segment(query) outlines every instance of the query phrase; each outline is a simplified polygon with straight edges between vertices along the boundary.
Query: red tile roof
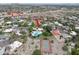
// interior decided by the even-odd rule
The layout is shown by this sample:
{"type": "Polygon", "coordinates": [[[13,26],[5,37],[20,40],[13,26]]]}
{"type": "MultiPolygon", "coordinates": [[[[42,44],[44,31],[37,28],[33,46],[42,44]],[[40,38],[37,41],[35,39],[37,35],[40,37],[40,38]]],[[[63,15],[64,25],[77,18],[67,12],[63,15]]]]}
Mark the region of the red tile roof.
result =
{"type": "Polygon", "coordinates": [[[41,24],[41,21],[39,19],[35,19],[34,22],[34,23],[38,28],[41,24]]]}
{"type": "Polygon", "coordinates": [[[58,29],[54,29],[56,30],[52,31],[52,34],[56,36],[59,35],[61,35],[60,31],[58,29]]]}
{"type": "Polygon", "coordinates": [[[8,12],[7,14],[10,16],[19,16],[23,15],[23,13],[13,12],[8,12]]]}

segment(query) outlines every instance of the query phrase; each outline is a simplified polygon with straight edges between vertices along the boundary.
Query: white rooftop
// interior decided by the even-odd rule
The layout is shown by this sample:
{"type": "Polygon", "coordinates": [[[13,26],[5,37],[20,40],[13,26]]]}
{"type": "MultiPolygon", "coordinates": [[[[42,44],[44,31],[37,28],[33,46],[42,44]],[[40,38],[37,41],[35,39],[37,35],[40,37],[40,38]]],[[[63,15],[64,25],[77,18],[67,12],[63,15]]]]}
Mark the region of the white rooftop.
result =
{"type": "Polygon", "coordinates": [[[72,35],[76,35],[78,34],[74,31],[71,31],[70,34],[72,35]]]}
{"type": "Polygon", "coordinates": [[[12,32],[14,30],[11,28],[9,29],[5,29],[4,32],[12,32]]]}
{"type": "Polygon", "coordinates": [[[14,41],[13,43],[9,45],[11,47],[10,51],[14,51],[14,50],[22,45],[22,43],[18,41],[14,41]]]}
{"type": "Polygon", "coordinates": [[[75,27],[75,29],[79,29],[79,27],[75,27]]]}
{"type": "Polygon", "coordinates": [[[9,21],[5,23],[10,24],[13,22],[9,21]]]}
{"type": "Polygon", "coordinates": [[[57,25],[61,26],[63,25],[58,22],[53,22],[57,25]]]}

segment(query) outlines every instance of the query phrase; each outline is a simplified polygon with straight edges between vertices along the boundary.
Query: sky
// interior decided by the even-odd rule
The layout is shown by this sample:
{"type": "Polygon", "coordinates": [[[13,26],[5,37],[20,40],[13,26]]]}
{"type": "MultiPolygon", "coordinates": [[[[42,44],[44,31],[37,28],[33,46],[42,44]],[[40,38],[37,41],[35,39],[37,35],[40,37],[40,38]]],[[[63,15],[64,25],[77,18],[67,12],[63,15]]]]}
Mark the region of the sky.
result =
{"type": "Polygon", "coordinates": [[[79,3],[79,0],[0,0],[0,3],[79,3]]]}

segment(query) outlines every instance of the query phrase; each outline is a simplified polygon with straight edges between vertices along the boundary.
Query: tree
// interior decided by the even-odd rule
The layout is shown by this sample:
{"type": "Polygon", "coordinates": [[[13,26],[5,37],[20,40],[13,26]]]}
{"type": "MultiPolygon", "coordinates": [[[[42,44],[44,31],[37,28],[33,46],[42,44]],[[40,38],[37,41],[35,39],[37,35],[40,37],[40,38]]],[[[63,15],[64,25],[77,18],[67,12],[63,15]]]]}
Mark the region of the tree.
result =
{"type": "Polygon", "coordinates": [[[50,31],[52,30],[51,26],[45,26],[42,28],[46,31],[42,33],[44,36],[51,36],[52,35],[50,31]]]}
{"type": "Polygon", "coordinates": [[[70,24],[69,26],[74,32],[75,28],[75,25],[74,24],[70,24]]]}
{"type": "Polygon", "coordinates": [[[31,27],[35,27],[35,25],[36,24],[32,23],[31,27]]]}
{"type": "Polygon", "coordinates": [[[41,55],[41,51],[39,50],[35,50],[32,55],[41,55]]]}
{"type": "MultiPolygon", "coordinates": [[[[73,39],[77,40],[74,42],[76,43],[75,47],[70,51],[72,51],[71,54],[74,55],[79,55],[79,34],[77,34],[77,36],[73,39]]],[[[78,32],[77,31],[77,33],[78,33],[78,32]]]]}
{"type": "Polygon", "coordinates": [[[31,27],[29,27],[29,32],[32,32],[33,28],[31,27]]]}
{"type": "Polygon", "coordinates": [[[68,47],[66,45],[63,47],[61,48],[65,51],[68,51],[68,47]]]}
{"type": "Polygon", "coordinates": [[[15,32],[11,32],[10,35],[10,42],[12,42],[16,40],[17,40],[18,37],[15,32]]]}
{"type": "Polygon", "coordinates": [[[10,17],[6,17],[4,18],[5,22],[9,21],[13,18],[10,17]]]}
{"type": "Polygon", "coordinates": [[[3,34],[2,30],[1,32],[0,30],[0,34],[3,34]]]}
{"type": "Polygon", "coordinates": [[[29,28],[29,32],[32,32],[33,28],[34,26],[35,28],[35,24],[33,22],[32,24],[29,28]]]}
{"type": "Polygon", "coordinates": [[[51,26],[44,26],[43,29],[44,29],[48,32],[50,32],[52,30],[51,26]]]}
{"type": "Polygon", "coordinates": [[[18,23],[18,26],[21,27],[26,27],[27,25],[27,21],[22,22],[18,23]]]}
{"type": "Polygon", "coordinates": [[[51,36],[52,34],[48,32],[43,32],[42,35],[45,36],[51,36]]]}
{"type": "Polygon", "coordinates": [[[23,31],[19,33],[23,34],[20,36],[20,37],[24,44],[27,40],[27,36],[25,32],[23,31]]]}

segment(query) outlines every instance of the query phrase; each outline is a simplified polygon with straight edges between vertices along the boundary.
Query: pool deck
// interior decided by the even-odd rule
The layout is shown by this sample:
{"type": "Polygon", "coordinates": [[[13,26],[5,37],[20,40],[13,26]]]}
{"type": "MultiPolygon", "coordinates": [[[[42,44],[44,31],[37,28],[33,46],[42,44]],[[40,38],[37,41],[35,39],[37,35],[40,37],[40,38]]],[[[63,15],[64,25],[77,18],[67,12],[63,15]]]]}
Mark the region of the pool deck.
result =
{"type": "Polygon", "coordinates": [[[46,53],[49,54],[52,52],[52,49],[50,40],[40,40],[40,49],[42,54],[46,53]]]}

